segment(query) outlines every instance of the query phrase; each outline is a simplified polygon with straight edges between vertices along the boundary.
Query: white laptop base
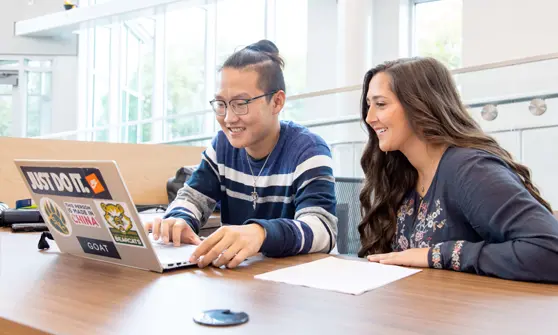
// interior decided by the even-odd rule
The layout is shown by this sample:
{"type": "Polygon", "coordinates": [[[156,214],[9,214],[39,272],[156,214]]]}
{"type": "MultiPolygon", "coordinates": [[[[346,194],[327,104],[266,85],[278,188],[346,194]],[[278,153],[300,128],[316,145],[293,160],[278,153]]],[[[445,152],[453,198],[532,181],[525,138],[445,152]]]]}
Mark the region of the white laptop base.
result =
{"type": "Polygon", "coordinates": [[[166,244],[159,240],[154,240],[151,233],[149,237],[155,253],[164,269],[170,269],[175,268],[196,265],[189,262],[189,258],[195,250],[197,246],[193,245],[181,245],[180,247],[176,247],[171,243],[166,244]]]}

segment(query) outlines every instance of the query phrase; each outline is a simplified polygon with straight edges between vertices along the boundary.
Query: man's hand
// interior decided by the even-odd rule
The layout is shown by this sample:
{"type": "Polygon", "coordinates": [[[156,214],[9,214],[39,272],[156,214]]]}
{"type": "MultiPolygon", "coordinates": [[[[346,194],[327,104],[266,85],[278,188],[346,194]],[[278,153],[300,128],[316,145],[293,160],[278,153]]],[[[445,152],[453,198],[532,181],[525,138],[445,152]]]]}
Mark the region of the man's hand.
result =
{"type": "Polygon", "coordinates": [[[225,265],[229,268],[233,268],[237,266],[247,258],[258,253],[265,239],[265,232],[264,228],[257,224],[249,224],[242,226],[226,226],[219,229],[202,242],[197,248],[190,259],[190,263],[197,263],[199,267],[205,267],[213,262],[213,265],[218,267],[225,265]]]}
{"type": "Polygon", "coordinates": [[[144,225],[146,231],[152,230],[154,240],[162,239],[164,243],[173,242],[175,246],[180,246],[181,243],[188,244],[199,245],[201,242],[200,238],[184,220],[180,218],[166,218],[168,219],[155,218],[153,222],[149,222],[144,225]]]}
{"type": "Polygon", "coordinates": [[[429,248],[412,248],[404,251],[398,252],[394,252],[383,254],[370,255],[366,258],[372,262],[378,262],[383,264],[396,265],[415,267],[428,267],[428,254],[429,248]]]}

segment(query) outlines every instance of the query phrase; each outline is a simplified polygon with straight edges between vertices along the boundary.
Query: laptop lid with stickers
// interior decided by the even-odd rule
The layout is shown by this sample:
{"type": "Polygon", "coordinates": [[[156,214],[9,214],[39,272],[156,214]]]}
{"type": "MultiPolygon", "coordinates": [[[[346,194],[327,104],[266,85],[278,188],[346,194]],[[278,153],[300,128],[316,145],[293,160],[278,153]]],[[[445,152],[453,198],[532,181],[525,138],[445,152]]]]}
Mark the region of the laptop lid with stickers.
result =
{"type": "Polygon", "coordinates": [[[114,161],[56,161],[34,160],[15,160],[16,165],[58,246],[60,251],[83,257],[162,273],[163,268],[144,229],[134,204],[114,161]]]}

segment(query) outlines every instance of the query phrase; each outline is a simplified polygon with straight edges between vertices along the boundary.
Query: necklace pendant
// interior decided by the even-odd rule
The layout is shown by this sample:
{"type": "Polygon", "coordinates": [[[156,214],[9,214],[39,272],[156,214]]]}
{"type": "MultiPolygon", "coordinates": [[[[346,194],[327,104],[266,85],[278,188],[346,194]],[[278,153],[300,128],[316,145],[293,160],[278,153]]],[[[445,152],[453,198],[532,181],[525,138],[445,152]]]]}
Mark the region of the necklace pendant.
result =
{"type": "Polygon", "coordinates": [[[253,208],[254,210],[256,209],[256,205],[258,197],[258,195],[256,191],[253,191],[251,194],[253,204],[253,208]]]}

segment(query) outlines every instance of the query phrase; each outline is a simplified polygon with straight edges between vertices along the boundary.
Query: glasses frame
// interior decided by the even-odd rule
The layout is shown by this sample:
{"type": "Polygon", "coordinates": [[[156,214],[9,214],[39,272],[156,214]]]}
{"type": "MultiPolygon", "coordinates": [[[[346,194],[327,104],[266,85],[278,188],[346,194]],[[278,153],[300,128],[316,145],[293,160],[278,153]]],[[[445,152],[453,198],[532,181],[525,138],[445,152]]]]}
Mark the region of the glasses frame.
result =
{"type": "Polygon", "coordinates": [[[226,101],[219,99],[214,99],[210,101],[209,102],[212,108],[212,109],[217,116],[226,116],[229,109],[230,104],[235,101],[239,101],[243,103],[247,106],[246,111],[247,112],[242,112],[238,113],[233,107],[230,108],[236,116],[237,115],[245,115],[249,113],[249,110],[248,105],[254,101],[263,97],[269,96],[274,94],[278,92],[280,90],[275,90],[258,96],[247,99],[232,99],[227,103],[226,101]],[[215,102],[220,102],[224,103],[225,107],[224,112],[221,114],[217,112],[213,106],[214,101],[215,102]]]}

